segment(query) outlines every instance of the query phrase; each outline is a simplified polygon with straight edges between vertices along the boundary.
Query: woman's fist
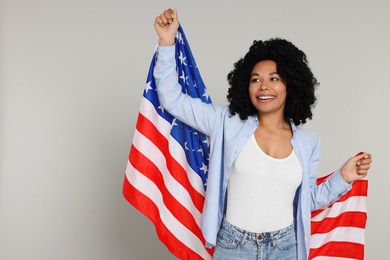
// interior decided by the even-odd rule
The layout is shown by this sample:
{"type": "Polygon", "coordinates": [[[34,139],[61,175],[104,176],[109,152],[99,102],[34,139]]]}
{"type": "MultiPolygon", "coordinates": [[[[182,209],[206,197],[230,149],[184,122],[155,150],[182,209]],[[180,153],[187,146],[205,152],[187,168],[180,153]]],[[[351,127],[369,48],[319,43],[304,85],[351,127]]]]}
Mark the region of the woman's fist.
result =
{"type": "Polygon", "coordinates": [[[167,46],[174,45],[174,42],[175,38],[179,25],[178,17],[177,14],[177,10],[167,9],[160,15],[155,18],[154,26],[157,33],[159,37],[159,45],[162,46],[167,46]]]}

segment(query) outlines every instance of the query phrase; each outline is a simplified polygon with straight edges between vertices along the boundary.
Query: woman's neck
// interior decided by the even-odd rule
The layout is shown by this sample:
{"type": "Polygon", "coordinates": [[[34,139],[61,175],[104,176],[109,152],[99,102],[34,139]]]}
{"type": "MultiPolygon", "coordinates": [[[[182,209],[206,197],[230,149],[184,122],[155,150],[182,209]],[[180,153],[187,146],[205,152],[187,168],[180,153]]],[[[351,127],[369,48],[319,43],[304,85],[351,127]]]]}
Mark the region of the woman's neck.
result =
{"type": "Polygon", "coordinates": [[[266,115],[268,114],[259,114],[258,117],[259,127],[265,128],[268,129],[285,129],[290,128],[290,126],[288,122],[286,121],[284,116],[276,115],[272,114],[266,115]]]}

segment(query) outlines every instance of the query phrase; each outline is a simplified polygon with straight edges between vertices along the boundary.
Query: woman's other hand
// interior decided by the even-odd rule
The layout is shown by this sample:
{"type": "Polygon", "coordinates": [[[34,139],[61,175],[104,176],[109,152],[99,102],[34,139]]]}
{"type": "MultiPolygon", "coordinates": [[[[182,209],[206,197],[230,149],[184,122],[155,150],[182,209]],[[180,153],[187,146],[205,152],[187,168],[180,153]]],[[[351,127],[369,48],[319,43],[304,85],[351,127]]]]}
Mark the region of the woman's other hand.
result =
{"type": "Polygon", "coordinates": [[[357,155],[348,159],[346,163],[344,164],[340,170],[341,175],[343,178],[347,183],[351,183],[356,180],[359,180],[367,176],[369,168],[370,168],[372,162],[372,158],[370,154],[366,153],[358,153],[357,155]]]}

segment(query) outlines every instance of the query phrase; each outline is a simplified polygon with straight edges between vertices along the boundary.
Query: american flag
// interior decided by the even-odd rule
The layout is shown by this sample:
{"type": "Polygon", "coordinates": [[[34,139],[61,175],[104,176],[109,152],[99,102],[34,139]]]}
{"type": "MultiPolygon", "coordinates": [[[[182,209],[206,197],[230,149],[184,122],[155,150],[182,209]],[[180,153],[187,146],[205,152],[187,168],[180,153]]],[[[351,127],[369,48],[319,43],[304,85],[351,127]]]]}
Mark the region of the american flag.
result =
{"type": "MultiPolygon", "coordinates": [[[[132,144],[130,150],[123,187],[123,194],[127,201],[152,221],[155,226],[157,235],[173,255],[180,259],[212,259],[213,250],[205,247],[205,240],[200,229],[200,224],[207,184],[209,149],[209,142],[208,137],[178,120],[168,113],[159,103],[153,73],[156,57],[156,53],[153,57],[147,78],[132,144]]],[[[183,92],[206,103],[211,103],[198,69],[181,26],[179,26],[175,41],[177,70],[180,84],[183,92]]],[[[318,239],[313,234],[312,238],[320,247],[319,252],[330,250],[325,242],[318,239]]],[[[311,251],[311,255],[315,257],[324,254],[311,251]]],[[[314,218],[320,218],[321,214],[313,213],[314,218]]],[[[313,223],[314,230],[322,230],[316,228],[313,223]]],[[[352,259],[361,259],[357,257],[352,259]]]]}
{"type": "MultiPolygon", "coordinates": [[[[209,138],[202,133],[186,125],[171,115],[160,105],[157,95],[153,72],[156,57],[155,53],[150,67],[138,117],[125,175],[123,190],[124,197],[136,208],[149,218],[154,224],[159,238],[175,256],[181,259],[212,259],[212,250],[205,248],[205,240],[200,229],[201,213],[202,215],[207,179],[209,148],[209,138]]],[[[211,103],[182,28],[180,26],[175,40],[177,68],[180,83],[183,92],[206,103],[211,103]]]]}
{"type": "MultiPolygon", "coordinates": [[[[323,209],[312,212],[311,223],[311,234],[309,259],[318,260],[325,260],[329,259],[338,260],[356,259],[360,260],[364,259],[365,230],[367,218],[367,206],[368,180],[359,180],[354,182],[352,188],[337,201],[328,207],[323,209]]],[[[317,179],[317,184],[324,182],[330,175],[328,175],[317,179]]]]}

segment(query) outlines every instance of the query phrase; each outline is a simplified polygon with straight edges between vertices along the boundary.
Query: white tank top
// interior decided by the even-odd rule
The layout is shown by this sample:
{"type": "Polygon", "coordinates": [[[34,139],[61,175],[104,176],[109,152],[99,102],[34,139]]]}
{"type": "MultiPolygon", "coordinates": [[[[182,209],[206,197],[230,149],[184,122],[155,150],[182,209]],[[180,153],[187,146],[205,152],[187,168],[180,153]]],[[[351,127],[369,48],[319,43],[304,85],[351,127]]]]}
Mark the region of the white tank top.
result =
{"type": "Polygon", "coordinates": [[[229,179],[227,191],[227,205],[226,218],[228,222],[240,228],[248,231],[257,233],[275,231],[287,227],[293,223],[293,202],[296,191],[302,180],[302,169],[299,161],[293,150],[287,158],[281,159],[276,159],[269,156],[264,153],[257,144],[254,135],[252,136],[244,147],[233,164],[229,179]]]}

